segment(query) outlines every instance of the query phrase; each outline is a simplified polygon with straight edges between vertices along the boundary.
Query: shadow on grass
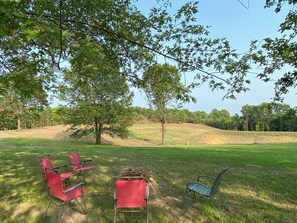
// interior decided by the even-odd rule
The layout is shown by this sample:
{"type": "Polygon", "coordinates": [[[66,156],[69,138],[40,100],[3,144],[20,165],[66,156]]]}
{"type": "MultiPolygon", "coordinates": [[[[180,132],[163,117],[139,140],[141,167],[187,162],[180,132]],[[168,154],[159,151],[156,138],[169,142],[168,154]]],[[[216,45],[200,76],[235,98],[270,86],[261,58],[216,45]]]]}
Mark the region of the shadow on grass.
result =
{"type": "MultiPolygon", "coordinates": [[[[278,147],[272,150],[263,150],[259,147],[233,147],[229,149],[225,147],[181,148],[127,148],[112,146],[96,146],[83,143],[61,142],[42,140],[1,141],[5,146],[0,149],[1,172],[0,179],[0,212],[0,222],[44,222],[42,216],[48,200],[46,194],[39,196],[43,181],[39,161],[40,157],[46,154],[50,154],[55,165],[68,163],[68,152],[78,149],[82,158],[91,158],[95,169],[86,174],[87,183],[85,187],[87,191],[85,199],[89,212],[86,216],[67,210],[64,215],[63,222],[113,222],[114,205],[113,196],[115,179],[119,171],[123,168],[132,166],[145,168],[150,171],[154,184],[151,188],[149,204],[149,222],[273,222],[284,222],[293,223],[297,217],[297,207],[295,190],[296,182],[297,164],[292,164],[291,160],[296,156],[296,151],[289,146],[280,153],[277,153],[278,147]],[[209,199],[197,195],[194,203],[188,196],[184,210],[181,208],[182,198],[186,184],[196,179],[197,174],[215,175],[220,167],[228,163],[231,167],[224,177],[221,187],[226,206],[221,203],[219,199],[215,201],[220,217],[218,218],[210,205],[209,199]],[[290,166],[286,169],[282,160],[287,160],[290,166]]],[[[137,213],[124,215],[120,222],[145,222],[145,215],[137,213]]],[[[48,218],[50,222],[55,222],[59,212],[59,207],[52,206],[48,218]]],[[[73,184],[80,179],[73,178],[73,184]]]]}

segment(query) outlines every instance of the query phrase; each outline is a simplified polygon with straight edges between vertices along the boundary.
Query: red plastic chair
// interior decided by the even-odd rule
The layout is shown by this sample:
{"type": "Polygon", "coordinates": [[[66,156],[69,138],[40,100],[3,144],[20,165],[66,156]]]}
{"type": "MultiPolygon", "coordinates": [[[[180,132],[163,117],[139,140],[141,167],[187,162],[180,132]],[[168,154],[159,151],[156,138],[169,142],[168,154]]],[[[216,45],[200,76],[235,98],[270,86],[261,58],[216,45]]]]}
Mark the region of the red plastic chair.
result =
{"type": "Polygon", "coordinates": [[[90,162],[93,160],[81,160],[80,155],[78,151],[74,151],[76,152],[70,152],[69,155],[70,165],[73,171],[75,172],[80,176],[83,171],[87,171],[92,169],[95,167],[93,166],[88,166],[84,165],[88,162],[90,162]]]}
{"type": "Polygon", "coordinates": [[[135,212],[146,211],[146,222],[148,223],[148,188],[145,180],[117,180],[116,182],[115,201],[114,222],[115,223],[116,221],[117,212],[135,212]]]}
{"type": "MultiPolygon", "coordinates": [[[[50,155],[46,155],[40,159],[40,165],[41,165],[44,182],[41,192],[41,194],[42,194],[47,181],[46,173],[58,171],[60,169],[64,167],[67,167],[67,165],[59,166],[53,166],[52,160],[50,155]]],[[[72,172],[65,172],[60,174],[62,181],[66,181],[65,182],[67,186],[67,182],[72,174],[72,172]]]]}
{"type": "Polygon", "coordinates": [[[86,214],[86,210],[77,198],[82,197],[83,197],[86,190],[83,189],[82,186],[84,182],[79,183],[73,186],[70,186],[64,189],[62,182],[61,175],[56,173],[57,172],[48,172],[50,173],[46,173],[47,178],[47,182],[50,189],[50,195],[48,204],[45,211],[43,215],[44,218],[46,218],[47,212],[50,205],[52,203],[62,207],[61,209],[62,209],[60,213],[58,222],[62,222],[62,217],[66,204],[68,204],[72,209],[76,210],[71,205],[71,201],[76,200],[79,205],[80,205],[82,214],[86,214]]]}

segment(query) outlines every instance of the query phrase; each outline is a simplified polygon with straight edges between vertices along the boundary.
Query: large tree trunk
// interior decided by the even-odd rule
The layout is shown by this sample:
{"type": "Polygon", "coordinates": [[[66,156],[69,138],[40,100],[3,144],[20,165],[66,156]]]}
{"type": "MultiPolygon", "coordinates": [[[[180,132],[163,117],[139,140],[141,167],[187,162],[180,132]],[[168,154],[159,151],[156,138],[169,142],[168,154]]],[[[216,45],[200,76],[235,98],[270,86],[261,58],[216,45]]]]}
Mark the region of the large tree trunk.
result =
{"type": "Polygon", "coordinates": [[[95,143],[99,145],[100,143],[101,145],[101,140],[102,128],[102,124],[97,122],[95,122],[95,133],[96,141],[95,143]]]}

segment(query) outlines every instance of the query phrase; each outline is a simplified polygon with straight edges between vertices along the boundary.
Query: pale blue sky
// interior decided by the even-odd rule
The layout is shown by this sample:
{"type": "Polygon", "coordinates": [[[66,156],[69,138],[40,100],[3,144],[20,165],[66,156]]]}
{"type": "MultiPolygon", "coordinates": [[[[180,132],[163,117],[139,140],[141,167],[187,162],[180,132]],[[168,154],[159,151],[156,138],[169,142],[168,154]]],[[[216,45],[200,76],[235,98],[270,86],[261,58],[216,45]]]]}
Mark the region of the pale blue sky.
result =
{"type": "MultiPolygon", "coordinates": [[[[264,9],[264,5],[265,1],[253,0],[249,0],[249,9],[244,8],[237,0],[201,0],[199,4],[199,14],[196,21],[203,25],[207,25],[211,26],[210,30],[210,37],[225,37],[229,40],[231,45],[239,53],[245,53],[249,48],[250,41],[257,39],[260,40],[267,37],[276,37],[280,35],[278,32],[279,24],[284,21],[286,15],[289,10],[285,10],[281,13],[277,14],[272,9],[264,9]]],[[[213,109],[227,109],[232,115],[236,113],[240,114],[241,107],[246,104],[257,105],[263,102],[269,102],[274,95],[274,87],[272,83],[265,83],[257,79],[255,74],[249,74],[251,81],[250,91],[237,95],[237,100],[226,99],[222,102],[222,97],[224,96],[224,92],[215,91],[211,92],[206,85],[194,90],[193,94],[197,99],[197,104],[185,104],[184,107],[192,111],[205,111],[209,113],[213,109]]],[[[286,103],[293,107],[297,106],[296,94],[296,90],[286,95],[284,103],[286,103]]],[[[145,99],[136,91],[134,101],[135,106],[147,107],[148,105],[145,99]]],[[[139,0],[141,7],[147,8],[151,6],[152,1],[139,0]],[[141,3],[146,2],[145,5],[141,3]]],[[[183,0],[172,0],[173,7],[177,7],[187,1],[183,0]]],[[[242,4],[248,4],[248,0],[242,0],[242,4]]]]}

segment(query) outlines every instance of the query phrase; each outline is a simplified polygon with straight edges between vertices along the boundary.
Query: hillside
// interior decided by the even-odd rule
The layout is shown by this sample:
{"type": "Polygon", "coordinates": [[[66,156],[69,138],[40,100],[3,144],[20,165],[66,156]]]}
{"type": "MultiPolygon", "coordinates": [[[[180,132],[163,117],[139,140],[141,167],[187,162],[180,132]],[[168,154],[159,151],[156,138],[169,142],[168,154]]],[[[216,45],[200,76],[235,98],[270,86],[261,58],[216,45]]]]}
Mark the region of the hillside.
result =
{"type": "MultiPolygon", "coordinates": [[[[177,145],[187,145],[210,144],[243,144],[266,143],[274,143],[297,142],[297,132],[251,132],[231,131],[221,130],[207,126],[198,124],[166,124],[166,145],[170,146],[177,145]]],[[[151,123],[145,124],[136,124],[130,128],[131,133],[128,139],[124,140],[112,138],[106,135],[103,136],[103,144],[110,144],[126,146],[156,146],[160,144],[161,138],[161,129],[159,124],[151,123]]],[[[0,131],[0,138],[15,137],[45,138],[49,139],[70,140],[69,138],[66,126],[59,125],[55,126],[24,130],[0,131]]],[[[85,138],[81,140],[94,141],[90,138],[85,138]]]]}

